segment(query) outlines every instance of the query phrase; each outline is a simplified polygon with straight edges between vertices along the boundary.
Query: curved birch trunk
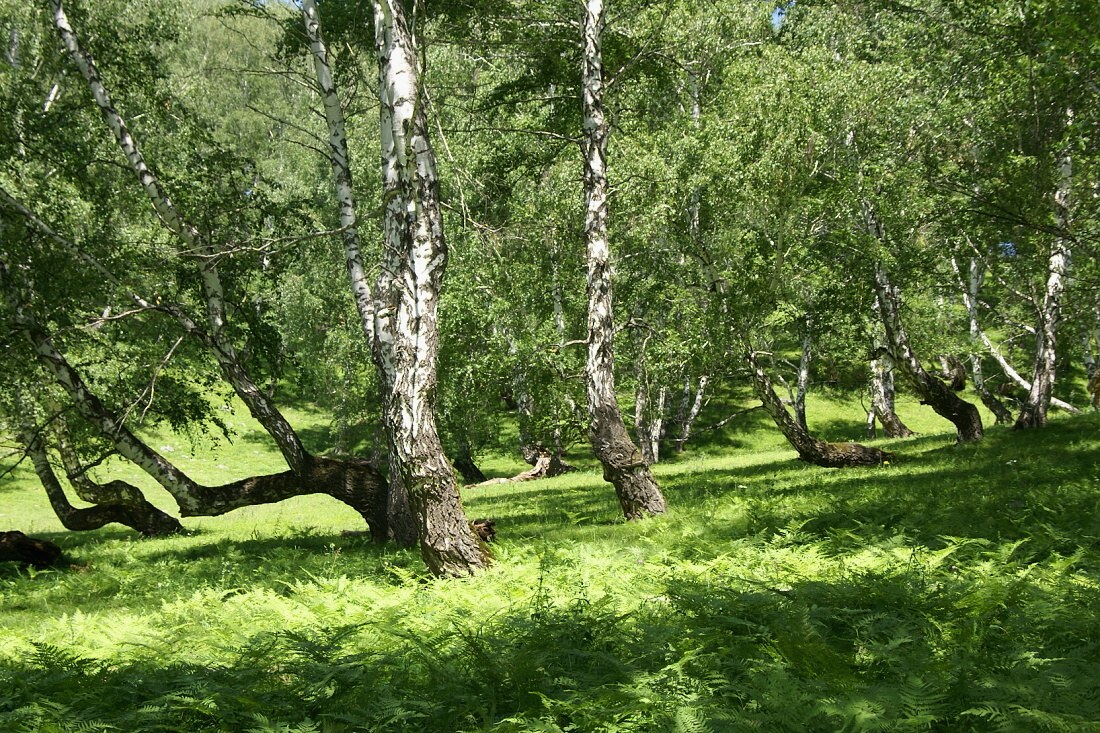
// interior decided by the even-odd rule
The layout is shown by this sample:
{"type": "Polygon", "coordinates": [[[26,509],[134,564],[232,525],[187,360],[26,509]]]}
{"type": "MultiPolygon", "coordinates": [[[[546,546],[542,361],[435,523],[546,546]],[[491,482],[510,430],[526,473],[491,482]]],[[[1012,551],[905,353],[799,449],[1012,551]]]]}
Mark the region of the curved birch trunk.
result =
{"type": "Polygon", "coordinates": [[[913,351],[900,317],[900,295],[896,287],[891,284],[885,270],[876,263],[874,275],[876,297],[879,311],[885,331],[887,345],[886,350],[921,397],[922,403],[931,406],[935,412],[954,424],[957,432],[957,443],[979,442],[985,436],[980,414],[974,405],[959,398],[947,385],[925,370],[913,351]]]}
{"type": "Polygon", "coordinates": [[[763,403],[764,407],[785,437],[798,453],[801,460],[823,467],[836,468],[879,465],[891,459],[892,455],[880,449],[855,443],[832,443],[813,438],[805,427],[792,417],[783,404],[766,372],[750,348],[746,353],[746,359],[751,368],[754,390],[763,403]]]}
{"type": "Polygon", "coordinates": [[[394,458],[416,519],[422,556],[433,574],[451,576],[470,575],[490,564],[486,546],[471,529],[463,509],[453,469],[441,446],[434,417],[439,339],[438,300],[447,254],[444,237],[435,157],[429,140],[427,118],[420,92],[414,42],[399,0],[374,0],[376,53],[378,58],[383,194],[383,263],[373,295],[374,359],[390,388],[383,409],[394,458]]]}
{"type": "MultiPolygon", "coordinates": [[[[887,438],[903,438],[915,435],[904,423],[896,413],[895,406],[895,397],[894,362],[889,353],[878,348],[871,360],[869,386],[871,405],[867,420],[867,435],[874,438],[874,426],[876,418],[881,424],[887,438]]],[[[881,323],[881,314],[876,300],[872,307],[875,320],[881,323]]],[[[877,347],[882,341],[882,332],[877,329],[874,337],[877,347]]]]}
{"type": "Polygon", "coordinates": [[[913,431],[908,428],[895,412],[895,386],[893,372],[893,361],[888,353],[882,353],[871,360],[870,393],[872,406],[870,422],[876,419],[882,424],[885,435],[890,438],[902,438],[914,436],[913,431]]]}
{"type": "Polygon", "coordinates": [[[114,481],[107,485],[93,487],[86,484],[83,491],[77,491],[81,498],[94,503],[93,507],[79,508],[72,505],[54,471],[40,433],[26,426],[18,436],[46,493],[52,508],[64,527],[72,531],[94,530],[112,523],[124,524],[146,536],[164,536],[180,532],[183,528],[179,521],[151,504],[136,487],[121,481],[114,481]]]}
{"type": "MultiPolygon", "coordinates": [[[[1057,334],[1062,317],[1061,301],[1065,286],[1065,278],[1070,256],[1070,246],[1068,236],[1056,236],[1053,242],[1048,262],[1048,275],[1042,304],[1039,310],[1036,331],[1036,344],[1032,382],[1027,397],[1014,425],[1014,429],[1023,429],[1046,426],[1056,372],[1057,334]]],[[[1069,230],[1071,215],[1072,160],[1067,152],[1060,157],[1059,166],[1061,175],[1055,197],[1056,216],[1059,229],[1065,232],[1069,230]]]]}
{"type": "Polygon", "coordinates": [[[159,181],[147,164],[125,121],[117,111],[92,59],[82,48],[69,22],[61,0],[50,0],[53,13],[54,25],[65,49],[85,79],[104,120],[160,220],[188,249],[202,258],[199,273],[205,300],[208,331],[202,339],[215,357],[223,374],[254,417],[266,429],[278,446],[291,470],[300,473],[304,472],[307,455],[297,434],[263,391],[252,380],[225,334],[226,316],[224,291],[216,265],[215,249],[198,229],[186,221],[167,195],[159,181]]]}
{"type": "MultiPolygon", "coordinates": [[[[357,510],[367,522],[373,537],[380,540],[386,537],[386,516],[383,509],[386,486],[384,477],[366,460],[337,460],[305,455],[303,471],[289,470],[279,474],[251,477],[219,486],[205,486],[196,482],[135,435],[120,417],[104,404],[56,347],[50,334],[23,306],[19,292],[5,263],[0,262],[0,287],[11,311],[9,325],[26,336],[35,357],[69,397],[79,414],[113,445],[119,454],[142,469],[172,495],[183,517],[219,515],[246,506],[277,502],[295,496],[318,493],[328,494],[357,510]]],[[[124,485],[110,487],[115,492],[128,490],[124,485]]],[[[48,475],[43,485],[50,491],[48,475]]]]}
{"type": "Polygon", "coordinates": [[[584,226],[587,254],[588,341],[585,376],[589,421],[589,436],[595,454],[603,466],[603,477],[615,487],[624,516],[630,520],[666,512],[665,500],[643,456],[628,434],[616,401],[613,348],[612,278],[607,227],[608,208],[607,201],[606,152],[609,130],[602,108],[603,82],[601,36],[605,22],[603,0],[586,0],[583,24],[583,45],[582,76],[584,180],[586,209],[584,226]]]}

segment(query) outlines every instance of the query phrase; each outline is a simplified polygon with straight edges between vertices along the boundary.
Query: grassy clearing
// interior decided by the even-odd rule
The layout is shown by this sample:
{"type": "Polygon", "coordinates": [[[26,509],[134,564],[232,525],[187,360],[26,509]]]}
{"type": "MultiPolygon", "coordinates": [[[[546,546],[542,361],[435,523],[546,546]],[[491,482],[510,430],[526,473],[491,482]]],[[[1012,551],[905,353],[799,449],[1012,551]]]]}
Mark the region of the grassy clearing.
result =
{"type": "MultiPolygon", "coordinates": [[[[0,487],[0,524],[30,530],[59,542],[74,561],[73,568],[35,573],[0,564],[0,730],[27,731],[881,731],[1100,730],[1100,460],[1100,416],[1056,420],[1048,430],[1026,434],[994,429],[979,446],[955,447],[943,423],[912,406],[902,416],[924,435],[891,444],[899,458],[880,468],[830,472],[796,462],[758,412],[744,416],[728,433],[703,435],[703,445],[656,467],[673,511],[666,517],[630,525],[621,522],[610,490],[593,470],[529,484],[468,490],[468,514],[494,517],[501,532],[494,569],[472,580],[440,581],[426,577],[415,554],[340,535],[357,517],[331,499],[312,497],[191,523],[188,536],[149,541],[117,528],[82,534],[61,533],[27,476],[0,487]]],[[[204,480],[278,468],[278,458],[243,424],[233,446],[200,446],[186,468],[204,480]]],[[[810,405],[819,431],[831,439],[857,439],[863,428],[856,405],[833,400],[810,405]]],[[[323,439],[322,417],[302,412],[293,417],[323,439]]],[[[500,476],[516,467],[502,458],[490,466],[500,476]]]]}

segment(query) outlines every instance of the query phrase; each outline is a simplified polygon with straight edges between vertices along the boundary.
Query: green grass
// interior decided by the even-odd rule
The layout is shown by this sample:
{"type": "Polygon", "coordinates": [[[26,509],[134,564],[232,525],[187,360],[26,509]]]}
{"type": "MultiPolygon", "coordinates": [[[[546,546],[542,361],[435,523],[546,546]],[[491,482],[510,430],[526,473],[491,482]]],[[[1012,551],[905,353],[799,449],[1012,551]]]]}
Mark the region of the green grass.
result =
{"type": "MultiPolygon", "coordinates": [[[[187,523],[189,535],[148,541],[118,527],[80,534],[62,532],[26,473],[0,487],[0,529],[20,528],[59,542],[74,566],[37,573],[0,563],[0,730],[23,731],[1079,731],[1100,730],[1100,415],[1057,419],[1044,431],[1020,433],[994,428],[979,446],[954,447],[949,424],[908,402],[902,416],[923,435],[906,441],[882,441],[898,458],[879,468],[836,471],[799,464],[758,412],[741,417],[728,431],[700,434],[701,444],[655,469],[672,509],[667,516],[633,524],[621,522],[612,492],[587,461],[582,472],[540,482],[466,490],[467,514],[498,520],[495,567],[472,580],[437,580],[427,577],[416,554],[340,535],[357,526],[354,512],[322,496],[187,523]]],[[[241,418],[233,445],[199,446],[184,467],[205,481],[280,469],[278,458],[241,418]]],[[[810,404],[811,426],[830,439],[858,439],[863,429],[858,403],[832,398],[810,404]]],[[[300,411],[291,416],[321,446],[325,416],[300,411]]],[[[489,472],[505,476],[519,465],[500,456],[489,472]]],[[[157,435],[178,456],[191,450],[157,435]]]]}

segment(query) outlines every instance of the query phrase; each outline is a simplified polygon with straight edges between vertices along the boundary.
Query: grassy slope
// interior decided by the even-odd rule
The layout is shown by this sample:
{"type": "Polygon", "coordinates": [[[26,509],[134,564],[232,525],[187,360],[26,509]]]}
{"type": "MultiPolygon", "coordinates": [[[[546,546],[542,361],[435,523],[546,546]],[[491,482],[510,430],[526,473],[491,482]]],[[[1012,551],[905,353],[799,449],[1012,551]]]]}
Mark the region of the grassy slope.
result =
{"type": "MultiPolygon", "coordinates": [[[[35,573],[0,564],[0,730],[177,730],[474,731],[716,730],[817,731],[858,730],[1100,730],[1100,565],[1096,556],[1100,534],[1100,416],[1056,420],[1048,430],[1023,434],[997,429],[979,446],[955,447],[939,418],[911,403],[901,414],[923,437],[891,443],[899,458],[883,467],[834,472],[797,463],[758,411],[741,417],[727,433],[702,435],[702,446],[655,468],[673,510],[668,516],[628,526],[619,521],[613,495],[593,469],[543,482],[466,491],[468,514],[496,518],[501,534],[495,568],[472,580],[442,581],[425,578],[416,554],[341,536],[356,515],[329,499],[312,497],[188,523],[189,536],[151,541],[115,527],[84,534],[62,533],[27,476],[0,487],[0,529],[17,527],[59,541],[77,565],[70,569],[35,573]]],[[[233,446],[201,447],[182,465],[203,481],[280,468],[278,458],[240,417],[233,446]]],[[[830,439],[858,439],[863,426],[857,404],[832,401],[811,403],[811,424],[830,439]]],[[[323,441],[323,415],[294,414],[316,441],[323,441]]],[[[488,466],[500,476],[518,467],[501,458],[488,466]]],[[[164,435],[154,445],[189,451],[164,435]]]]}

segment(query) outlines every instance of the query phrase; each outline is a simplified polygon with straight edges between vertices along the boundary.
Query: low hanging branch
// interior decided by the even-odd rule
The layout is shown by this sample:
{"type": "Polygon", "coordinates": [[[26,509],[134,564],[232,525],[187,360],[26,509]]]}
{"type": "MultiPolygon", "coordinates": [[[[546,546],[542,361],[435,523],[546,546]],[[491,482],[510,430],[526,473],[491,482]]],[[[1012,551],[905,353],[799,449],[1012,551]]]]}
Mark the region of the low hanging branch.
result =
{"type": "MultiPolygon", "coordinates": [[[[369,462],[361,460],[336,460],[305,454],[303,470],[248,478],[218,486],[206,486],[197,483],[135,435],[112,410],[105,405],[56,347],[50,334],[36,318],[26,311],[20,299],[20,290],[5,263],[0,262],[0,288],[11,313],[9,324],[25,335],[37,360],[69,396],[80,415],[110,441],[121,456],[134,463],[153,478],[174,497],[182,516],[216,516],[241,507],[281,501],[294,496],[317,493],[328,494],[356,509],[366,520],[373,536],[380,540],[386,537],[385,500],[388,492],[385,479],[369,462]]],[[[52,488],[49,474],[42,470],[39,475],[48,491],[52,488]]],[[[115,491],[124,491],[127,485],[115,485],[115,491]]]]}

